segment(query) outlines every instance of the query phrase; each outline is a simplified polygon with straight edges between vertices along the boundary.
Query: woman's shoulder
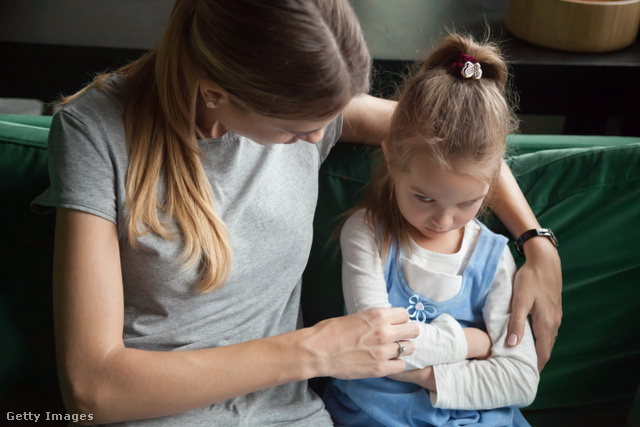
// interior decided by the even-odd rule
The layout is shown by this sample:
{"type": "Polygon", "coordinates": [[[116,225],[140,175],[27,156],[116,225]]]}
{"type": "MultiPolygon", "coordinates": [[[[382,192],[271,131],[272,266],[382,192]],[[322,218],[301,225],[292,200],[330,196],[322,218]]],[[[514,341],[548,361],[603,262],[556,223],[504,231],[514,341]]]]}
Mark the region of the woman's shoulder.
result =
{"type": "Polygon", "coordinates": [[[67,103],[61,106],[59,113],[61,116],[71,118],[87,127],[100,127],[100,124],[115,126],[123,122],[124,110],[124,98],[125,88],[123,76],[111,75],[105,79],[104,84],[100,87],[91,85],[86,90],[73,98],[67,103]]]}

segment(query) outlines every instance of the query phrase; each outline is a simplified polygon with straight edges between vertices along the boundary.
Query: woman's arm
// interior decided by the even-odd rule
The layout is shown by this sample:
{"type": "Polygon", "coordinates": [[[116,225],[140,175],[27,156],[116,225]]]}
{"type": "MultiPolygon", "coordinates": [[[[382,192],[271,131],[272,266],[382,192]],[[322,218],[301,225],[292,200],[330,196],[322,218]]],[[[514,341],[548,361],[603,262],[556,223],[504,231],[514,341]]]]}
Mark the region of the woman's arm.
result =
{"type": "MultiPolygon", "coordinates": [[[[347,313],[355,313],[375,307],[390,307],[382,263],[379,253],[375,233],[364,217],[364,210],[359,210],[346,220],[340,236],[342,256],[342,275],[343,291],[347,313]]],[[[415,352],[411,355],[403,356],[408,369],[417,369],[436,364],[453,362],[487,355],[491,344],[488,335],[479,329],[463,327],[452,317],[444,313],[429,324],[415,322],[420,328],[420,334],[414,342],[415,352]]]]}
{"type": "Polygon", "coordinates": [[[353,316],[327,320],[312,327],[282,335],[216,348],[188,351],[146,351],[127,348],[122,344],[124,305],[117,230],[115,224],[91,214],[61,208],[57,211],[53,287],[56,342],[62,394],[69,413],[93,414],[93,423],[103,423],[160,416],[184,411],[287,382],[322,376],[349,378],[381,376],[404,370],[404,362],[395,358],[398,347],[395,341],[414,338],[418,332],[417,327],[408,322],[408,314],[402,309],[372,310],[353,316]]]}
{"type": "MultiPolygon", "coordinates": [[[[533,321],[532,327],[536,338],[536,350],[538,357],[538,369],[541,371],[549,360],[562,318],[562,304],[561,300],[562,278],[560,258],[554,245],[547,238],[535,238],[527,241],[523,247],[527,260],[515,276],[511,318],[507,339],[508,345],[517,345],[521,342],[530,314],[533,321]]],[[[493,210],[515,238],[528,230],[540,227],[513,175],[504,161],[493,202],[493,210]]]]}
{"type": "Polygon", "coordinates": [[[391,118],[396,105],[395,101],[375,97],[368,95],[363,95],[353,98],[343,111],[343,127],[340,141],[346,142],[359,143],[378,145],[388,137],[391,122],[391,118]]]}

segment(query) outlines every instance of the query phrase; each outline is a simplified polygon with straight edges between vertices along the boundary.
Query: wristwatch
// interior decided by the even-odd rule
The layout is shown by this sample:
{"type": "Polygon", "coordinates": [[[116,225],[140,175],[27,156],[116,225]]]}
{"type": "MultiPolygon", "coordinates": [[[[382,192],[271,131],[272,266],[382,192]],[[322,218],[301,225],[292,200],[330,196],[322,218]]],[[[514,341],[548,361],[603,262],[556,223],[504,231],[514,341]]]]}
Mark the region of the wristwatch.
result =
{"type": "Polygon", "coordinates": [[[515,241],[515,247],[517,251],[520,256],[524,257],[523,244],[530,239],[534,237],[540,236],[548,238],[553,244],[557,248],[559,244],[557,239],[551,229],[547,228],[540,228],[538,229],[532,229],[525,232],[515,241]]]}

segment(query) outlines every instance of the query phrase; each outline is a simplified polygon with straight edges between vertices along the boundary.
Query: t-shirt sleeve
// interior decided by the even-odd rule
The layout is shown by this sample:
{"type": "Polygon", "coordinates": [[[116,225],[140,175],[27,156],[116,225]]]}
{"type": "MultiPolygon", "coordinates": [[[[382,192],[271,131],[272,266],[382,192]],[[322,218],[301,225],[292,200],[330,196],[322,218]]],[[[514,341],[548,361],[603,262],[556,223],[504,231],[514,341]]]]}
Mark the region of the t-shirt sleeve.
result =
{"type": "Polygon", "coordinates": [[[71,208],[99,216],[117,224],[116,169],[115,154],[108,143],[109,138],[99,131],[99,125],[95,125],[93,130],[72,114],[63,110],[53,118],[48,141],[48,166],[50,187],[30,204],[33,211],[41,213],[51,212],[57,207],[71,208]]]}

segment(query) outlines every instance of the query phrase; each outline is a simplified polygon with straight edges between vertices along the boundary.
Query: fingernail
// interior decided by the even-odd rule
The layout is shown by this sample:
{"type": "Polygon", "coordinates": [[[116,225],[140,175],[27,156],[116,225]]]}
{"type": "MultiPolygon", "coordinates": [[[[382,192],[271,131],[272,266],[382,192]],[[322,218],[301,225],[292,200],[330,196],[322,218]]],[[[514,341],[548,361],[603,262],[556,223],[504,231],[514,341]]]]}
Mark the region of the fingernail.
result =
{"type": "Polygon", "coordinates": [[[518,336],[515,334],[510,334],[508,337],[508,342],[507,340],[508,345],[513,346],[515,346],[517,342],[518,336]]]}

